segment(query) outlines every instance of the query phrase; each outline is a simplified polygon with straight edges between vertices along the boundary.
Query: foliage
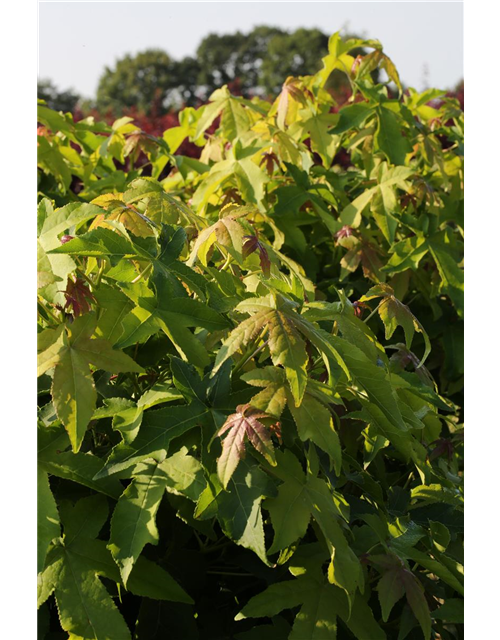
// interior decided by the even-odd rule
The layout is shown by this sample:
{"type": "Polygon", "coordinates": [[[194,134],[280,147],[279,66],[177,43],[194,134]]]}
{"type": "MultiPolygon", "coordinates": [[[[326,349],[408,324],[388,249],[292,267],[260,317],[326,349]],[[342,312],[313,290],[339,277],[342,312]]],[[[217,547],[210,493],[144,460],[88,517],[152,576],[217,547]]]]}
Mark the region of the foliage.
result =
{"type": "Polygon", "coordinates": [[[373,70],[382,67],[397,87],[398,73],[378,41],[342,40],[335,33],[317,74],[286,79],[274,104],[232,95],[226,87],[216,90],[207,105],[182,111],[178,126],[156,139],[124,117],[110,125],[55,112],[40,103],[38,241],[39,419],[38,547],[40,636],[89,639],[230,638],[350,639],[463,638],[463,427],[462,423],[463,223],[463,114],[457,102],[436,89],[390,97],[386,86],[373,80],[373,70]],[[325,87],[333,70],[344,72],[354,94],[340,110],[325,87]],[[202,150],[197,160],[177,153],[186,138],[202,150]],[[137,165],[138,152],[145,154],[148,165],[137,165]],[[362,57],[350,55],[361,48],[371,51],[362,57]]]}

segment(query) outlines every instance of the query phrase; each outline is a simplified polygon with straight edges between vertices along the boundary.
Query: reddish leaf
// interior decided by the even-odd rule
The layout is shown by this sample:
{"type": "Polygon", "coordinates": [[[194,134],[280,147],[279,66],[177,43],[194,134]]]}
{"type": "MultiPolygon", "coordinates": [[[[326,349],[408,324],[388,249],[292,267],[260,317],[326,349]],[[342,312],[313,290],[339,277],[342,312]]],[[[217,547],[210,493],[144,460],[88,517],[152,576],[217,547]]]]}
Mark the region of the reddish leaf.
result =
{"type": "Polygon", "coordinates": [[[72,309],[74,316],[77,317],[91,311],[91,303],[96,302],[95,298],[84,281],[76,277],[74,281],[69,277],[67,284],[66,290],[64,293],[66,300],[65,309],[72,309]]]}
{"type": "Polygon", "coordinates": [[[225,489],[240,461],[245,456],[245,444],[246,440],[272,464],[276,464],[272,441],[268,430],[258,419],[268,418],[267,414],[253,408],[248,404],[237,406],[237,412],[229,416],[218,433],[219,437],[227,433],[223,443],[222,454],[218,461],[218,474],[225,489]]]}
{"type": "Polygon", "coordinates": [[[243,258],[248,257],[252,252],[258,251],[260,260],[260,265],[265,276],[269,278],[270,272],[270,268],[271,264],[268,253],[264,245],[260,242],[256,236],[243,236],[247,239],[242,248],[242,252],[243,258]]]}

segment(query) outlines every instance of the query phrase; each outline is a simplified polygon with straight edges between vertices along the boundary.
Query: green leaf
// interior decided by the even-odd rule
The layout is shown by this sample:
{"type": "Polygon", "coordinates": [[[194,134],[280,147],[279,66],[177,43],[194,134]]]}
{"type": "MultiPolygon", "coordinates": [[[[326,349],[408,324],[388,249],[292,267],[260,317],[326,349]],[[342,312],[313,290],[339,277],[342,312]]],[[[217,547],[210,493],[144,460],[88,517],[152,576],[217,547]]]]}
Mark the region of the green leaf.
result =
{"type": "Polygon", "coordinates": [[[273,543],[269,550],[269,554],[273,554],[290,546],[305,535],[311,518],[311,511],[306,487],[304,483],[299,482],[285,482],[279,486],[277,497],[268,499],[264,504],[265,508],[269,511],[275,532],[273,543]]]}
{"type": "Polygon", "coordinates": [[[383,106],[377,109],[377,114],[378,124],[374,139],[376,144],[381,151],[385,154],[389,161],[396,165],[405,165],[406,154],[411,151],[411,147],[407,139],[402,134],[401,126],[397,116],[394,112],[383,106]]]}
{"type": "Polygon", "coordinates": [[[429,251],[429,247],[426,238],[418,236],[413,236],[397,243],[391,249],[392,255],[387,264],[382,270],[392,274],[400,273],[408,269],[417,270],[419,264],[422,259],[429,251]]]}
{"type": "Polygon", "coordinates": [[[117,344],[124,331],[123,322],[128,313],[133,309],[134,305],[132,301],[120,291],[115,288],[102,283],[93,293],[101,310],[96,327],[95,335],[99,338],[105,339],[113,346],[117,344]]]}
{"type": "MultiPolygon", "coordinates": [[[[299,406],[305,392],[307,381],[307,366],[309,358],[306,351],[305,344],[299,333],[300,326],[296,325],[300,319],[297,314],[270,307],[267,299],[256,305],[257,312],[238,326],[223,343],[222,347],[219,351],[216,359],[213,374],[217,372],[221,365],[243,345],[256,336],[260,332],[269,332],[268,344],[274,366],[283,365],[296,406],[299,406]]],[[[239,305],[240,310],[251,311],[249,305],[244,302],[239,305]]]]}
{"type": "Polygon", "coordinates": [[[242,461],[228,483],[227,491],[221,492],[217,498],[218,511],[217,516],[224,533],[237,544],[255,552],[264,563],[269,564],[266,555],[263,524],[261,509],[261,503],[264,496],[273,494],[274,490],[266,474],[259,469],[257,465],[246,461],[242,461]]]}
{"type": "Polygon", "coordinates": [[[374,112],[373,108],[363,103],[358,103],[350,105],[344,107],[339,110],[340,119],[333,129],[330,130],[330,133],[339,135],[354,128],[359,128],[367,118],[370,115],[374,112]]]}
{"type": "Polygon", "coordinates": [[[383,620],[387,621],[394,605],[405,593],[408,604],[419,623],[426,639],[430,640],[431,630],[431,619],[428,605],[424,593],[424,588],[418,579],[405,565],[401,559],[393,555],[375,556],[371,559],[375,564],[385,568],[385,572],[377,587],[383,615],[383,620]]]}
{"type": "Polygon", "coordinates": [[[159,537],[155,521],[156,514],[166,487],[166,478],[160,464],[156,462],[148,463],[147,461],[138,465],[133,472],[133,481],[127,488],[118,502],[111,521],[111,528],[110,541],[108,545],[115,561],[119,567],[122,579],[125,587],[135,562],[147,543],[158,544],[159,537]]]}
{"type": "Polygon", "coordinates": [[[178,297],[171,294],[167,297],[161,289],[156,299],[153,295],[144,296],[132,289],[126,292],[137,301],[138,305],[123,319],[124,331],[118,343],[119,348],[125,348],[140,342],[145,342],[152,334],[162,331],[169,337],[177,351],[185,361],[197,362],[201,366],[207,365],[210,361],[208,353],[200,339],[189,330],[192,327],[202,327],[211,331],[225,329],[229,323],[216,311],[201,301],[185,297],[178,297]]]}
{"type": "Polygon", "coordinates": [[[302,112],[306,118],[292,127],[290,131],[290,135],[294,135],[295,129],[299,129],[303,136],[306,132],[311,140],[311,148],[320,155],[325,168],[329,168],[332,162],[338,147],[339,139],[336,135],[332,135],[330,127],[337,122],[337,115],[326,112],[318,114],[312,114],[308,117],[308,109],[302,112]]]}
{"type": "Polygon", "coordinates": [[[421,584],[410,572],[403,574],[403,580],[405,588],[407,601],[413,613],[417,619],[422,629],[425,639],[429,640],[431,636],[431,619],[428,605],[424,593],[424,589],[421,584]]]}
{"type": "Polygon", "coordinates": [[[269,338],[268,342],[272,360],[275,366],[281,365],[285,368],[285,372],[296,406],[301,404],[307,384],[307,365],[309,360],[304,343],[290,317],[277,309],[268,321],[269,338]]]}
{"type": "Polygon", "coordinates": [[[281,368],[270,366],[252,370],[240,376],[242,380],[253,386],[260,387],[264,387],[264,389],[252,397],[251,404],[254,407],[276,418],[280,417],[286,405],[287,401],[286,376],[281,368]]]}
{"type": "Polygon", "coordinates": [[[221,124],[225,136],[231,141],[245,133],[250,128],[250,120],[247,115],[246,111],[241,102],[231,96],[226,85],[216,90],[210,97],[210,103],[205,106],[198,122],[194,138],[198,138],[214,121],[222,112],[221,124]]]}
{"type": "Polygon", "coordinates": [[[96,320],[93,313],[76,318],[72,325],[65,327],[50,335],[54,342],[38,356],[43,365],[39,369],[42,373],[50,366],[55,365],[55,369],[51,391],[54,406],[58,416],[67,429],[74,453],[80,449],[86,430],[94,412],[97,396],[92,375],[88,364],[117,373],[126,371],[141,372],[142,370],[129,356],[112,348],[106,340],[91,338],[95,328],[96,320]]]}
{"type": "Polygon", "coordinates": [[[339,524],[339,520],[343,515],[336,503],[333,494],[323,480],[309,476],[305,476],[296,458],[288,451],[283,454],[277,450],[276,455],[277,462],[276,473],[288,486],[281,485],[277,499],[270,503],[271,520],[275,531],[275,539],[271,548],[274,552],[289,545],[297,540],[290,538],[298,533],[301,537],[305,534],[309,520],[305,515],[304,505],[316,521],[325,537],[331,558],[328,574],[330,583],[335,584],[346,592],[351,602],[357,588],[363,585],[363,577],[359,561],[349,546],[339,524]],[[292,526],[288,520],[296,515],[298,519],[292,526]]]}
{"type": "Polygon", "coordinates": [[[203,468],[200,462],[195,458],[187,453],[187,449],[184,446],[181,450],[169,457],[161,463],[160,467],[166,478],[166,488],[168,492],[175,494],[184,496],[196,503],[206,486],[203,468]]]}
{"type": "MultiPolygon", "coordinates": [[[[451,587],[456,590],[459,594],[464,595],[463,576],[459,579],[456,574],[451,571],[444,563],[430,558],[427,554],[413,548],[404,547],[404,550],[400,550],[399,552],[406,557],[420,564],[438,577],[451,587]]],[[[445,561],[446,557],[443,555],[439,558],[445,561]]]]}
{"type": "MultiPolygon", "coordinates": [[[[130,639],[130,631],[106,589],[99,579],[100,575],[119,583],[121,577],[104,541],[93,539],[98,533],[107,517],[108,505],[96,496],[90,496],[79,501],[65,512],[63,519],[65,539],[50,548],[44,572],[39,575],[39,606],[54,592],[62,628],[73,637],[88,640],[117,637],[130,639]]],[[[132,592],[145,597],[191,603],[191,599],[170,576],[157,565],[140,557],[129,578],[129,587],[132,592]]]]}
{"type": "Polygon", "coordinates": [[[202,404],[193,402],[192,404],[172,407],[168,407],[153,411],[148,411],[144,415],[139,432],[131,444],[123,442],[117,445],[108,458],[106,466],[96,475],[96,479],[103,478],[128,468],[150,457],[156,458],[164,457],[172,440],[182,435],[196,426],[203,424],[209,414],[208,409],[202,404]]]}
{"type": "Polygon", "coordinates": [[[62,628],[73,638],[78,638],[82,640],[94,640],[98,638],[106,638],[119,637],[125,640],[131,638],[130,631],[106,589],[97,576],[96,570],[88,566],[84,559],[62,546],[57,546],[52,549],[47,559],[47,564],[42,576],[42,581],[51,583],[55,591],[60,623],[62,628]]]}
{"type": "Polygon", "coordinates": [[[460,317],[464,315],[464,271],[458,267],[457,261],[452,255],[447,246],[436,239],[429,242],[429,248],[433,257],[442,280],[441,288],[450,298],[455,306],[460,317]]]}
{"type": "Polygon", "coordinates": [[[390,613],[395,603],[405,595],[405,588],[400,571],[387,571],[382,577],[378,583],[377,587],[384,623],[389,619],[390,613]]]}
{"type": "Polygon", "coordinates": [[[165,191],[164,185],[153,178],[147,177],[142,177],[135,180],[130,184],[130,188],[124,193],[124,200],[128,205],[143,200],[146,204],[146,214],[152,221],[157,223],[176,224],[180,223],[191,224],[200,230],[206,226],[206,222],[195,214],[185,203],[165,191]]]}
{"type": "Polygon", "coordinates": [[[439,607],[431,612],[431,618],[445,621],[445,622],[449,623],[464,624],[464,601],[461,599],[457,599],[449,598],[439,607]]]}
{"type": "Polygon", "coordinates": [[[351,615],[345,595],[341,590],[329,584],[301,575],[298,579],[272,584],[264,591],[253,597],[234,619],[239,620],[251,617],[271,617],[285,609],[301,607],[295,619],[290,637],[296,640],[310,639],[324,640],[337,638],[337,616],[341,617],[358,640],[385,640],[385,634],[375,620],[369,607],[359,594],[356,596],[351,615]]]}
{"type": "Polygon", "coordinates": [[[104,227],[99,227],[73,239],[61,246],[53,249],[47,253],[52,254],[63,254],[79,256],[109,257],[144,259],[144,255],[128,240],[116,232],[104,227]]]}
{"type": "MultiPolygon", "coordinates": [[[[157,564],[141,556],[134,565],[127,582],[127,590],[136,595],[157,600],[178,602],[192,604],[193,600],[189,596],[170,575],[157,564]]],[[[82,557],[101,574],[117,583],[121,583],[119,570],[106,546],[106,542],[101,540],[93,540],[86,538],[78,541],[78,554],[82,557]]]]}
{"type": "Polygon", "coordinates": [[[311,396],[306,393],[300,406],[296,407],[289,403],[290,410],[297,426],[297,430],[300,438],[303,441],[311,440],[330,456],[337,474],[340,475],[342,461],[342,457],[340,441],[338,436],[334,429],[332,416],[329,410],[323,405],[311,396]]]}
{"type": "Polygon", "coordinates": [[[54,476],[75,482],[117,500],[124,489],[117,478],[103,478],[99,480],[93,480],[94,476],[100,472],[104,465],[102,460],[98,457],[89,453],[65,451],[70,445],[68,434],[62,426],[55,426],[48,428],[43,427],[38,429],[38,464],[40,469],[54,476]]]}
{"type": "Polygon", "coordinates": [[[95,407],[97,396],[93,379],[86,359],[73,350],[68,348],[59,357],[53,379],[51,393],[55,409],[60,420],[66,427],[71,443],[74,452],[78,452],[80,448],[95,407]]]}
{"type": "Polygon", "coordinates": [[[379,408],[391,424],[401,431],[407,430],[397,403],[397,398],[384,369],[371,362],[359,348],[337,336],[331,336],[330,339],[333,345],[341,355],[347,365],[349,372],[356,382],[360,384],[367,394],[371,402],[379,408]]]}
{"type": "Polygon", "coordinates": [[[52,494],[48,480],[47,473],[39,468],[37,484],[38,489],[37,498],[37,516],[38,520],[37,525],[37,572],[42,571],[44,567],[46,554],[50,544],[53,539],[60,536],[60,521],[56,503],[52,494]]]}
{"type": "Polygon", "coordinates": [[[66,193],[70,185],[72,177],[69,169],[56,143],[50,143],[44,136],[37,136],[38,142],[37,157],[38,165],[45,169],[50,173],[54,174],[60,184],[62,192],[66,193]]]}
{"type": "Polygon", "coordinates": [[[418,367],[422,366],[429,354],[431,349],[430,341],[426,331],[421,324],[406,305],[401,302],[395,297],[393,289],[388,285],[383,283],[370,289],[365,295],[360,298],[360,302],[367,301],[379,297],[383,298],[378,307],[378,313],[385,327],[385,336],[386,340],[390,339],[399,325],[403,328],[405,335],[406,347],[410,349],[415,331],[422,333],[425,344],[425,350],[418,367]]]}
{"type": "Polygon", "coordinates": [[[271,585],[264,591],[251,598],[250,600],[236,616],[234,620],[240,620],[252,617],[271,617],[279,613],[285,609],[293,608],[302,604],[305,591],[315,587],[314,581],[304,578],[300,578],[297,580],[292,580],[276,583],[271,585]]]}
{"type": "Polygon", "coordinates": [[[356,228],[360,226],[363,212],[367,206],[377,194],[381,194],[383,199],[388,190],[396,188],[407,190],[409,187],[407,180],[413,173],[412,169],[400,166],[389,168],[383,163],[380,167],[377,180],[377,185],[366,190],[358,196],[341,211],[340,218],[342,223],[356,228]]]}

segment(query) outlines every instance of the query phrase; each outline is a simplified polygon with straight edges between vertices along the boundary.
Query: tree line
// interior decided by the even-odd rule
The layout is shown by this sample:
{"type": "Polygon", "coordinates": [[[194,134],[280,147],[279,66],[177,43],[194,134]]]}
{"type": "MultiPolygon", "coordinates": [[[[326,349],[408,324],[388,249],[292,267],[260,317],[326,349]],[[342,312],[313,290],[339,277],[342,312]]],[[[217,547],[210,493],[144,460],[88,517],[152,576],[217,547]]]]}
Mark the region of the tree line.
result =
{"type": "MultiPolygon", "coordinates": [[[[210,34],[201,41],[194,57],[187,57],[177,60],[161,49],[151,49],[135,54],[128,54],[117,60],[113,66],[105,68],[100,78],[95,99],[84,101],[72,90],[59,91],[51,80],[41,80],[38,85],[38,97],[44,99],[52,109],[72,112],[77,104],[87,109],[96,108],[101,112],[110,110],[118,114],[127,109],[135,108],[148,114],[153,109],[162,113],[185,105],[191,106],[204,102],[215,89],[225,84],[229,85],[233,93],[240,94],[246,97],[274,95],[278,93],[283,82],[283,77],[313,74],[321,68],[321,58],[327,54],[329,36],[318,29],[299,28],[291,33],[277,27],[259,26],[247,34],[238,31],[232,34],[210,34]]],[[[346,83],[345,77],[340,74],[330,79],[331,88],[346,83]]]]}

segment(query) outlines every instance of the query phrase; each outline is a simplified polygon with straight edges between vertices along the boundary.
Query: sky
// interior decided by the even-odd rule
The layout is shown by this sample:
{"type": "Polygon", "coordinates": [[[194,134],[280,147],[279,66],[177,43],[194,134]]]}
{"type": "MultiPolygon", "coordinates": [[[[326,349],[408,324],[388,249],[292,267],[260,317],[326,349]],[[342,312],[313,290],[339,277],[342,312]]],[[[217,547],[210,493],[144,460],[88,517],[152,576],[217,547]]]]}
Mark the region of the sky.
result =
{"type": "Polygon", "coordinates": [[[418,1],[320,2],[184,2],[39,2],[39,47],[38,78],[51,78],[59,89],[73,89],[85,97],[94,97],[99,78],[105,66],[113,66],[117,59],[127,53],[134,53],[150,48],[161,48],[175,59],[194,54],[201,40],[210,33],[232,33],[238,30],[246,33],[259,24],[291,30],[316,27],[328,34],[344,29],[361,36],[379,39],[399,70],[402,82],[419,90],[429,86],[446,89],[454,87],[463,76],[463,2],[418,1]]]}

